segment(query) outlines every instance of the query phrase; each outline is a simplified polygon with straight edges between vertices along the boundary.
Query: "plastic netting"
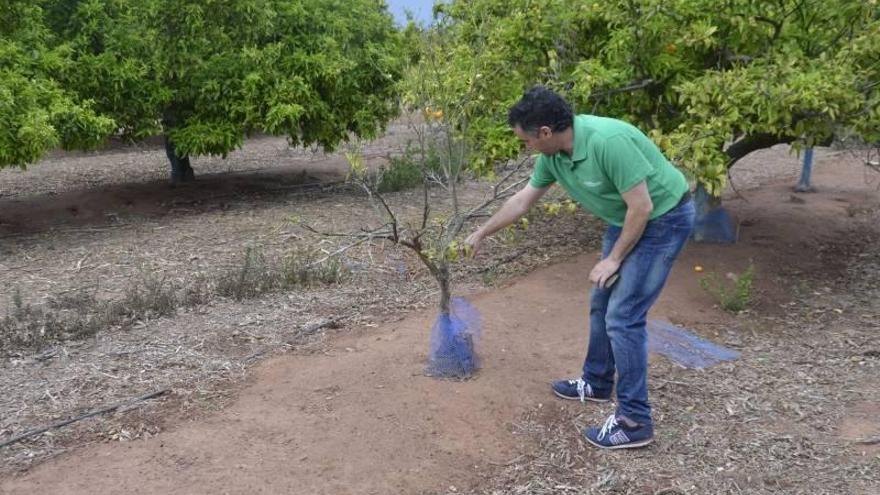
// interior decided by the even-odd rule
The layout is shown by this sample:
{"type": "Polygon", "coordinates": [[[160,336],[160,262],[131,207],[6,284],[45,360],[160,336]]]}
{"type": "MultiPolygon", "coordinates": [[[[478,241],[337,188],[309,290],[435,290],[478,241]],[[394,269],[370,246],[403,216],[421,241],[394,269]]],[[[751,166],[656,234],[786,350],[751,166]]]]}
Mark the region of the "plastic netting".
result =
{"type": "Polygon", "coordinates": [[[462,298],[456,298],[451,301],[450,314],[442,314],[437,317],[433,326],[431,335],[430,350],[426,372],[429,376],[447,378],[468,378],[479,368],[479,361],[476,351],[476,346],[480,333],[480,313],[468,302],[462,298]]]}
{"type": "Polygon", "coordinates": [[[649,351],[663,355],[685,368],[698,369],[705,368],[723,361],[739,359],[740,353],[731,349],[726,348],[700,338],[670,323],[657,320],[648,320],[647,325],[649,351]]]}

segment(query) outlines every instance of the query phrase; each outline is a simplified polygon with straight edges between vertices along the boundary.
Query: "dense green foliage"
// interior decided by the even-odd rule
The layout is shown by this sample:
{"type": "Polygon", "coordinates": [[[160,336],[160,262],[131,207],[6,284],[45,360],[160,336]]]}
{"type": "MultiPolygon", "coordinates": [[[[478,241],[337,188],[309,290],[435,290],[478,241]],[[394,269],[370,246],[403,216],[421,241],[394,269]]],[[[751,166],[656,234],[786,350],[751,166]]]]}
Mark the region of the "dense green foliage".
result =
{"type": "MultiPolygon", "coordinates": [[[[330,150],[352,134],[365,137],[375,136],[396,113],[395,84],[402,68],[400,36],[381,0],[73,0],[40,0],[32,10],[36,25],[52,36],[44,44],[61,53],[64,62],[52,70],[53,84],[65,88],[79,100],[92,99],[96,111],[113,119],[124,136],[134,139],[163,134],[171,138],[177,156],[225,155],[241,144],[245,136],[254,131],[289,136],[292,145],[319,145],[330,150]]],[[[28,163],[39,155],[35,154],[8,163],[28,163]]],[[[21,41],[26,50],[34,45],[30,39],[21,41]]]]}
{"type": "Polygon", "coordinates": [[[64,45],[57,45],[52,34],[43,23],[42,12],[38,4],[30,0],[7,0],[0,4],[0,168],[12,165],[23,166],[38,159],[46,150],[58,147],[87,149],[98,145],[113,129],[113,120],[96,115],[88,100],[78,98],[61,87],[52,77],[70,68],[69,51],[64,45]]]}
{"type": "Polygon", "coordinates": [[[332,148],[352,135],[370,138],[397,112],[395,83],[404,70],[403,102],[449,132],[450,156],[467,156],[472,169],[489,173],[494,162],[517,154],[518,144],[505,125],[505,111],[528,86],[541,82],[565,94],[580,111],[619,117],[639,125],[712,193],[721,190],[729,166],[748,152],[780,142],[808,145],[844,134],[880,142],[880,6],[876,0],[611,0],[604,2],[548,0],[457,0],[437,7],[438,19],[432,28],[397,31],[381,0],[8,0],[0,6],[0,167],[33,163],[49,148],[92,148],[115,132],[133,140],[165,134],[177,156],[226,155],[254,131],[289,136],[292,144],[332,148]]]}
{"type": "Polygon", "coordinates": [[[781,142],[809,145],[837,134],[856,135],[869,142],[880,141],[880,11],[877,0],[610,0],[605,2],[549,0],[458,0],[438,8],[438,22],[430,30],[409,29],[407,36],[421,41],[422,50],[410,54],[418,63],[411,68],[406,85],[407,102],[417,108],[443,109],[448,122],[471,144],[472,167],[484,173],[495,159],[510,157],[518,150],[512,134],[505,128],[505,110],[531,85],[543,83],[565,94],[580,112],[616,116],[640,126],[711,192],[718,192],[725,182],[727,167],[750,151],[781,142]]]}

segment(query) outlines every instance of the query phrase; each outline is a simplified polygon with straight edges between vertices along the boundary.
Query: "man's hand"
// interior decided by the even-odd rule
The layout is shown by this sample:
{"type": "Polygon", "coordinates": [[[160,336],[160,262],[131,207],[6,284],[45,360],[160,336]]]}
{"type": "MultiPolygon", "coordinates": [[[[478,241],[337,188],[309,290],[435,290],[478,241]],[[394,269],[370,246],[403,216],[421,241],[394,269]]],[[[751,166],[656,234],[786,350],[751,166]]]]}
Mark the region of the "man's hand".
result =
{"type": "Polygon", "coordinates": [[[464,250],[464,255],[471,257],[475,256],[481,246],[484,239],[484,235],[482,234],[481,230],[477,230],[465,239],[464,244],[465,245],[464,250]]]}
{"type": "Polygon", "coordinates": [[[589,277],[590,281],[600,288],[607,288],[609,279],[616,273],[620,267],[620,263],[612,258],[607,257],[595,265],[591,271],[589,277]]]}

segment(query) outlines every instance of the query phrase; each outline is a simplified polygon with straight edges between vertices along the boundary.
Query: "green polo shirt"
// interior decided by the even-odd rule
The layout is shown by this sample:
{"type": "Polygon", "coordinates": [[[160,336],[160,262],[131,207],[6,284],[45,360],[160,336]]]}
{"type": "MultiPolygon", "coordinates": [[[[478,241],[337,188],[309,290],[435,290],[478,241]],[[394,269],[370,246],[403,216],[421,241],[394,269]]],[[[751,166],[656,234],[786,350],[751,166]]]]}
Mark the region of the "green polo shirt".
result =
{"type": "Polygon", "coordinates": [[[623,226],[627,206],[621,195],[645,180],[653,203],[652,219],[662,215],[675,207],[689,187],[684,175],[670,163],[654,143],[636,127],[620,120],[589,115],[576,115],[573,124],[573,148],[571,157],[562,152],[551,155],[541,155],[538,159],[530,181],[534,188],[543,188],[558,182],[574,200],[603,220],[613,225],[623,226]]]}

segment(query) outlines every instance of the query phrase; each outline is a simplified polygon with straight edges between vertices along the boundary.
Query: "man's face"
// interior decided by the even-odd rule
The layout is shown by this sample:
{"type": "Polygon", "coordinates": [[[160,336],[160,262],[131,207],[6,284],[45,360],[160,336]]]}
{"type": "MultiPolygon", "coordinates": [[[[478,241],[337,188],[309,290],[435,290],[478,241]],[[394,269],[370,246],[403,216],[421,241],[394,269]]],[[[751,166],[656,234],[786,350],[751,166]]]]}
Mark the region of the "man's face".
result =
{"type": "Polygon", "coordinates": [[[521,126],[517,125],[512,129],[516,135],[525,145],[530,150],[534,150],[547,155],[552,155],[558,152],[558,148],[554,142],[552,130],[546,126],[541,127],[532,132],[525,131],[521,126]]]}

